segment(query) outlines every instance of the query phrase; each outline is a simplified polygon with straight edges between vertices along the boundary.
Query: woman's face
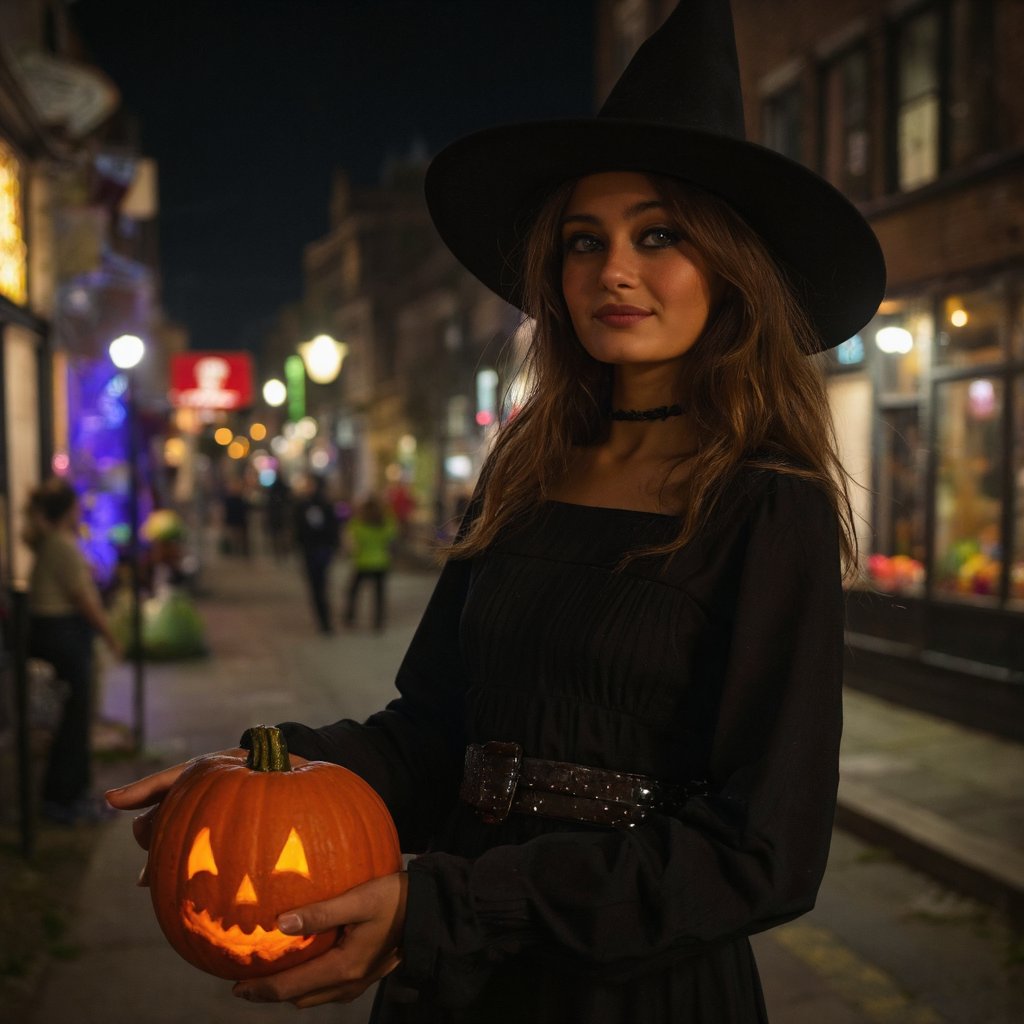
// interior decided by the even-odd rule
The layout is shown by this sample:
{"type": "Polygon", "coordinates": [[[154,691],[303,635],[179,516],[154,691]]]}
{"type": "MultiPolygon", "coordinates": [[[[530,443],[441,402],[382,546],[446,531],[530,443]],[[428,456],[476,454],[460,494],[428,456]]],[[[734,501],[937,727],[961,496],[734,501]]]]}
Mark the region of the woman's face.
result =
{"type": "Polygon", "coordinates": [[[563,259],[562,288],[576,334],[586,351],[596,360],[619,366],[664,364],[679,360],[695,343],[706,325],[711,306],[711,282],[701,259],[645,175],[615,171],[582,177],[570,197],[561,225],[563,259]]]}

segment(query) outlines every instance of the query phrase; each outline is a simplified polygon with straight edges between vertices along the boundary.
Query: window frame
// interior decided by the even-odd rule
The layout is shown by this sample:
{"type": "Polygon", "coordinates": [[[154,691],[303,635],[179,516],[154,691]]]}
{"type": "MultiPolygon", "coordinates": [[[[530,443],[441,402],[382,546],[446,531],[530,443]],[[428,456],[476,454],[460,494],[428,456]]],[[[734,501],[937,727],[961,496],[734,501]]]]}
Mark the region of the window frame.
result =
{"type": "Polygon", "coordinates": [[[950,91],[950,19],[949,0],[926,0],[905,10],[887,25],[886,122],[886,189],[893,194],[906,195],[935,184],[949,168],[949,113],[950,91]],[[900,47],[903,36],[912,21],[934,13],[938,19],[938,42],[936,58],[938,108],[935,177],[905,189],[900,186],[900,113],[903,105],[900,95],[900,47]]]}
{"type": "MultiPolygon", "coordinates": [[[[872,74],[872,49],[867,34],[858,37],[821,60],[817,68],[817,166],[820,174],[855,202],[865,201],[873,197],[874,190],[872,172],[876,155],[877,143],[872,114],[876,91],[875,78],[872,74]],[[857,54],[863,55],[866,66],[864,101],[864,131],[867,138],[867,147],[863,194],[857,194],[850,190],[844,161],[843,181],[837,182],[828,177],[828,154],[829,128],[827,83],[831,74],[835,73],[844,63],[857,54]]],[[[845,145],[849,137],[849,130],[844,109],[842,137],[845,145]]]]}

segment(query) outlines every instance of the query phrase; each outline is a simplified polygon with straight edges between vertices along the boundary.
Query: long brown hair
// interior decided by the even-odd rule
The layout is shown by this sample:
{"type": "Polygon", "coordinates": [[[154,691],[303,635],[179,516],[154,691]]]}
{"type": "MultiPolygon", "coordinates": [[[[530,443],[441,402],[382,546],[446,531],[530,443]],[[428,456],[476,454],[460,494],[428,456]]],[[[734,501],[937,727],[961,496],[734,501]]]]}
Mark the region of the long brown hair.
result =
{"type": "MultiPolygon", "coordinates": [[[[671,554],[686,545],[709,519],[740,466],[767,468],[808,479],[826,494],[839,518],[841,554],[848,572],[856,562],[856,539],[846,473],[840,460],[821,366],[806,354],[817,349],[812,329],[784,275],[756,233],[723,201],[680,180],[651,175],[650,179],[685,238],[701,254],[708,271],[723,283],[700,340],[684,356],[687,394],[681,396],[695,425],[698,446],[683,490],[674,495],[667,479],[662,492],[686,505],[675,540],[646,553],[671,554]]],[[[485,467],[479,513],[451,554],[459,558],[484,550],[506,526],[532,512],[567,471],[574,448],[596,444],[608,436],[613,367],[593,359],[576,339],[562,291],[560,221],[576,183],[570,180],[553,191],[536,218],[524,248],[524,310],[536,321],[524,369],[533,388],[519,413],[502,427],[485,467]]]]}

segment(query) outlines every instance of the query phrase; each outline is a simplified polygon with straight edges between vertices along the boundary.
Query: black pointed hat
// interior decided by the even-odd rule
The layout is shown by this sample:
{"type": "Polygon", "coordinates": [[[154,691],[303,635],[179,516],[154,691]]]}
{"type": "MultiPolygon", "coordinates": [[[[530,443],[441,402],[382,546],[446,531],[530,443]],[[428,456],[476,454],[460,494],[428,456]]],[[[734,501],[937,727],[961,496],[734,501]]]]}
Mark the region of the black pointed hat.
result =
{"type": "Polygon", "coordinates": [[[503,125],[474,133],[449,145],[433,160],[426,177],[426,197],[433,220],[447,246],[476,277],[511,304],[520,306],[520,262],[523,240],[535,213],[552,188],[564,181],[600,171],[634,171],[663,174],[686,180],[725,200],[759,234],[783,270],[812,321],[824,350],[853,336],[872,317],[885,292],[885,261],[874,233],[855,207],[830,184],[798,163],[745,139],[738,65],[729,0],[681,0],[665,22],[637,51],[596,117],[503,125]]]}

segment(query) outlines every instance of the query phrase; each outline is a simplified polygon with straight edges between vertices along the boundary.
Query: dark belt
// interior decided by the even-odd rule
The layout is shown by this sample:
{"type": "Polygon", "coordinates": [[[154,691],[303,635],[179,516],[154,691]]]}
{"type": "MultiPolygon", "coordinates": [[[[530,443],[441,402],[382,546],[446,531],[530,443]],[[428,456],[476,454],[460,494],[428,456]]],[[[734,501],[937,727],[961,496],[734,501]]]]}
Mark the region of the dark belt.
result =
{"type": "Polygon", "coordinates": [[[460,798],[475,809],[485,823],[500,823],[512,812],[607,826],[633,826],[643,821],[651,811],[673,812],[691,796],[707,794],[707,782],[669,783],[645,776],[563,762],[524,757],[519,743],[491,741],[484,744],[471,744],[466,748],[465,766],[460,798]]]}

